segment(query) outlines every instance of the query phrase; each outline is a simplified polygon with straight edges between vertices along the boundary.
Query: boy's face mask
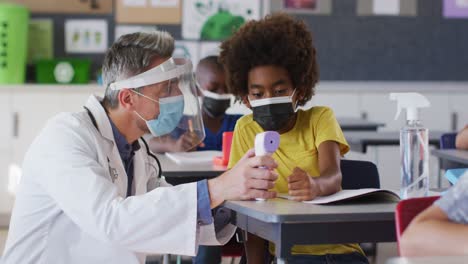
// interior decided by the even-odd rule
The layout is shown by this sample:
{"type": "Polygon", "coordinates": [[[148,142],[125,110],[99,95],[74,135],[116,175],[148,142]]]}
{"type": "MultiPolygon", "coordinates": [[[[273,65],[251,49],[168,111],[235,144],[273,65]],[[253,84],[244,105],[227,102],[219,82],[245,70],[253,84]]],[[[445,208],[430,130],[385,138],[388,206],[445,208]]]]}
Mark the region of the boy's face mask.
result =
{"type": "Polygon", "coordinates": [[[233,97],[229,94],[219,94],[206,90],[199,88],[202,93],[204,97],[203,98],[202,107],[203,109],[209,116],[214,117],[219,117],[225,114],[225,111],[229,108],[231,101],[231,97],[233,97]]]}
{"type": "Polygon", "coordinates": [[[295,90],[291,96],[276,97],[254,100],[249,100],[253,113],[253,119],[266,131],[278,131],[282,128],[286,126],[295,112],[293,105],[292,98],[295,90]]]}

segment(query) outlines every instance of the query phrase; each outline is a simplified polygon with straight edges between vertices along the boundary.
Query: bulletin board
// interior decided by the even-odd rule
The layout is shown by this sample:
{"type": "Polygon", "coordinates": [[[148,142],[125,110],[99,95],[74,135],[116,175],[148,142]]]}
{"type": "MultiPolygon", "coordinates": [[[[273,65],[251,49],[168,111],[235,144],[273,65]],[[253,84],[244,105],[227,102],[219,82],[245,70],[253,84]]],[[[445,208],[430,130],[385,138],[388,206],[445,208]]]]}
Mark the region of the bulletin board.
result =
{"type": "MultiPolygon", "coordinates": [[[[357,16],[357,0],[332,0],[331,11],[328,15],[316,14],[290,13],[304,20],[313,33],[314,41],[318,54],[321,80],[337,80],[341,81],[354,80],[410,81],[468,81],[468,19],[447,19],[442,16],[442,0],[418,0],[416,16],[357,16]]],[[[109,42],[114,41],[115,14],[94,15],[44,14],[35,14],[31,17],[52,17],[54,21],[54,57],[66,57],[71,55],[65,52],[63,27],[65,19],[76,18],[102,18],[108,21],[109,42]]],[[[178,40],[182,39],[181,25],[158,24],[156,28],[168,31],[178,40]]],[[[92,58],[94,71],[100,68],[104,54],[80,54],[81,57],[92,58]]]]}

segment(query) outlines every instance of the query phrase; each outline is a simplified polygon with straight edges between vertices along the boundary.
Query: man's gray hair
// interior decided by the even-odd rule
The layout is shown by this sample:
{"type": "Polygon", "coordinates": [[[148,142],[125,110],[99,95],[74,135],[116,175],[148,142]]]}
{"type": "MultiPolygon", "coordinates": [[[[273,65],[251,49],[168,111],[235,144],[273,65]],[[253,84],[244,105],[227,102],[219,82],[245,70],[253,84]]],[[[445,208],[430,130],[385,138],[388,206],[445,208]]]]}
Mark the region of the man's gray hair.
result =
{"type": "Polygon", "coordinates": [[[165,58],[169,58],[172,54],[174,50],[174,39],[169,33],[162,31],[156,31],[151,33],[145,33],[141,32],[123,35],[110,47],[105,56],[102,68],[102,74],[103,84],[106,89],[104,99],[104,107],[112,109],[118,107],[118,96],[119,90],[114,91],[109,88],[111,83],[129,78],[147,70],[154,57],[165,58]]]}

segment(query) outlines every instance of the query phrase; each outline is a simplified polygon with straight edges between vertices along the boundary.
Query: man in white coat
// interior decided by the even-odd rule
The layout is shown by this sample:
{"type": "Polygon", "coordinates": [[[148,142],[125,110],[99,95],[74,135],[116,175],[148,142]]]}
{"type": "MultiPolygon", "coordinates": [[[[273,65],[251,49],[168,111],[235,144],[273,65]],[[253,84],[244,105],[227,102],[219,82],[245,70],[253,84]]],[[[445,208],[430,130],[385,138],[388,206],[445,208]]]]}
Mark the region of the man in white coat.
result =
{"type": "Polygon", "coordinates": [[[255,157],[252,150],[232,169],[213,179],[175,186],[163,186],[157,163],[141,138],[147,132],[159,137],[177,129],[180,136],[190,134],[193,139],[202,139],[203,126],[199,115],[190,62],[178,61],[171,58],[174,47],[174,39],[165,32],[157,31],[151,34],[138,33],[122,36],[107,52],[103,65],[103,80],[107,90],[103,99],[91,95],[85,106],[86,110],[78,113],[62,113],[51,119],[30,146],[23,164],[23,174],[17,195],[5,250],[2,259],[3,263],[126,263],[144,263],[146,254],[163,254],[194,255],[199,244],[221,244],[227,242],[236,228],[227,223],[215,231],[212,210],[228,199],[274,198],[276,194],[267,190],[273,187],[277,174],[273,171],[277,164],[269,157],[255,157]]]}

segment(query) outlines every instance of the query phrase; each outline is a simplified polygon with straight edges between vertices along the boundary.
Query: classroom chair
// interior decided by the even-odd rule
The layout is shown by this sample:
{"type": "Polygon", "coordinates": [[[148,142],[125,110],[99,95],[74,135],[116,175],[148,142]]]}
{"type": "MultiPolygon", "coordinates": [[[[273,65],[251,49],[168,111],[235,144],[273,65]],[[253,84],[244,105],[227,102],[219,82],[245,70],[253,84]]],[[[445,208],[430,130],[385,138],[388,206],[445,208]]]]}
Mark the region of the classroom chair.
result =
{"type": "Polygon", "coordinates": [[[380,188],[380,182],[378,170],[375,164],[371,162],[367,161],[354,160],[342,159],[340,164],[342,175],[342,189],[351,189],[374,188],[380,188]]]}
{"type": "MultiPolygon", "coordinates": [[[[440,149],[455,149],[456,147],[455,148],[456,137],[457,133],[453,132],[449,133],[443,133],[440,139],[440,149]]],[[[466,166],[464,165],[456,162],[444,160],[439,160],[439,167],[442,168],[449,169],[458,168],[462,168],[466,166]]],[[[440,180],[440,175],[441,175],[439,171],[439,182],[440,180]]]]}
{"type": "MultiPolygon", "coordinates": [[[[346,159],[342,159],[340,164],[342,175],[342,189],[351,189],[374,188],[380,188],[380,182],[378,170],[375,164],[371,162],[367,161],[351,160],[346,159]]],[[[376,243],[360,243],[361,247],[367,256],[376,257],[377,253],[377,247],[376,243]]]]}
{"type": "Polygon", "coordinates": [[[400,201],[397,205],[395,212],[395,219],[397,240],[399,252],[401,256],[400,244],[400,240],[403,233],[407,227],[411,222],[413,218],[425,209],[432,205],[440,196],[431,196],[429,197],[424,197],[412,198],[400,201]]]}
{"type": "Polygon", "coordinates": [[[449,133],[443,133],[440,139],[440,149],[453,149],[455,148],[455,144],[456,138],[457,133],[453,132],[449,133]]]}
{"type": "Polygon", "coordinates": [[[222,247],[222,257],[230,257],[231,259],[231,264],[233,264],[235,262],[235,258],[240,257],[242,257],[244,252],[244,244],[239,242],[234,238],[236,237],[235,235],[233,240],[232,238],[228,243],[223,246],[222,247]]]}

